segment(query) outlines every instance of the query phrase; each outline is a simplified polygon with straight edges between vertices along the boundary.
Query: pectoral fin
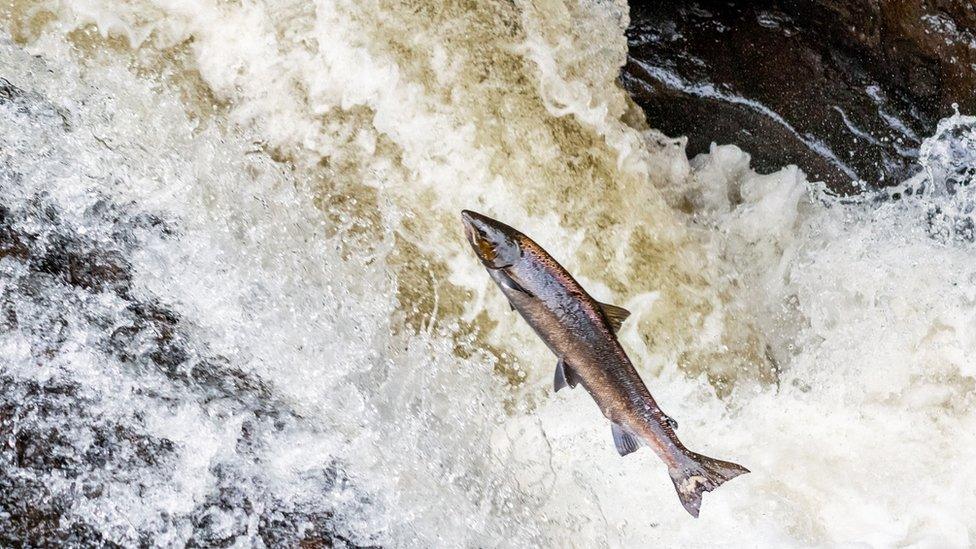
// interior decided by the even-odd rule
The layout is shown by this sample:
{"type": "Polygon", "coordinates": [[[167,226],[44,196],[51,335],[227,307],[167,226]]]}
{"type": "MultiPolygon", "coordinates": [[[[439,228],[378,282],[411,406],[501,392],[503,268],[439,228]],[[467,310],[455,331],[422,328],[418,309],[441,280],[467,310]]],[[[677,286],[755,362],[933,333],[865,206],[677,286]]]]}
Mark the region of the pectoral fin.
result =
{"type": "Polygon", "coordinates": [[[506,288],[516,292],[522,293],[530,297],[534,297],[531,293],[518,284],[505,270],[498,270],[498,280],[500,284],[506,288]]]}
{"type": "Polygon", "coordinates": [[[618,331],[625,320],[632,314],[627,310],[621,307],[604,303],[599,303],[614,333],[618,331]]]}
{"type": "Polygon", "coordinates": [[[579,379],[572,367],[565,363],[564,360],[560,359],[557,364],[554,377],[554,389],[557,393],[561,389],[568,386],[573,389],[579,383],[579,379]]]}
{"type": "Polygon", "coordinates": [[[624,456],[637,450],[640,446],[640,441],[622,428],[617,423],[612,423],[612,433],[616,449],[621,456],[624,456]]]}

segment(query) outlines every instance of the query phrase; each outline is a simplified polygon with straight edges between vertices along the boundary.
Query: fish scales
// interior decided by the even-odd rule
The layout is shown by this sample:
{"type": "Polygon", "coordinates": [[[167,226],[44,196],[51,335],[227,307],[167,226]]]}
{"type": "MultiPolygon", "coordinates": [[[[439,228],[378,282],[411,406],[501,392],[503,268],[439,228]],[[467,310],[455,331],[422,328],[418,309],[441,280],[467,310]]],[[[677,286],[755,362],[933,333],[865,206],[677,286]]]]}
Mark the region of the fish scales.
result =
{"type": "Polygon", "coordinates": [[[509,301],[558,358],[554,384],[556,390],[581,384],[611,423],[615,446],[621,455],[629,454],[643,445],[652,449],[666,465],[682,505],[694,517],[698,517],[703,493],[713,490],[725,482],[749,471],[740,465],[703,456],[685,448],[674,431],[676,423],[660,409],[616,337],[616,332],[629,313],[622,308],[601,303],[592,298],[570,273],[533,240],[510,226],[478,213],[466,210],[461,213],[466,236],[485,268],[509,301]]]}

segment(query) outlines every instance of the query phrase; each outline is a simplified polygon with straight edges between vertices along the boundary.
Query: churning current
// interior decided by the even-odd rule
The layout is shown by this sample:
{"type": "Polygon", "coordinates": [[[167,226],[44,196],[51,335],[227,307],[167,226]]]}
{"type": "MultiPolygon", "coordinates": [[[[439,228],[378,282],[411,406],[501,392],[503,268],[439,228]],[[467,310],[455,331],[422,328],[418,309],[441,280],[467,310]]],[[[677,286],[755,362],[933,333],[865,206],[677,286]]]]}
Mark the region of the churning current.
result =
{"type": "Polygon", "coordinates": [[[976,432],[976,251],[974,239],[976,120],[960,114],[946,119],[922,147],[915,176],[892,189],[839,198],[792,166],[761,176],[733,143],[688,160],[682,139],[654,131],[615,80],[626,55],[627,5],[609,0],[483,2],[92,0],[71,3],[14,1],[5,8],[0,60],[0,545],[39,545],[509,547],[542,546],[832,546],[848,544],[966,547],[975,543],[976,432]],[[467,248],[457,214],[468,207],[519,226],[566,266],[595,298],[633,311],[619,339],[688,447],[741,462],[753,472],[706,496],[697,522],[679,506],[666,470],[649,450],[619,458],[605,420],[583,391],[550,391],[556,360],[509,307],[467,248]]]}

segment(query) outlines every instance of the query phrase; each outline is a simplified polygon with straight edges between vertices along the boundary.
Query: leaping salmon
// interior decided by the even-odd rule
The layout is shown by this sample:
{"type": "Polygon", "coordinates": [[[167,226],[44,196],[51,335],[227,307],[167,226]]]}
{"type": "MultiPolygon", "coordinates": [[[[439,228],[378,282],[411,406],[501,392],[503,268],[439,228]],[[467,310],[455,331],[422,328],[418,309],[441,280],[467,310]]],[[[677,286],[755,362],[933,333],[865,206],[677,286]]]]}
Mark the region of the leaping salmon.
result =
{"type": "Polygon", "coordinates": [[[618,341],[615,334],[630,313],[621,307],[600,303],[593,299],[569,273],[535,242],[514,228],[475,212],[464,209],[462,216],[467,239],[492,278],[508,299],[513,309],[518,311],[558,358],[554,379],[554,391],[582,384],[610,422],[615,446],[621,456],[634,452],[642,443],[650,447],[666,465],[682,505],[693,516],[698,518],[703,493],[713,490],[725,482],[750,471],[740,465],[703,456],[687,450],[675,435],[675,422],[661,411],[618,341]]]}

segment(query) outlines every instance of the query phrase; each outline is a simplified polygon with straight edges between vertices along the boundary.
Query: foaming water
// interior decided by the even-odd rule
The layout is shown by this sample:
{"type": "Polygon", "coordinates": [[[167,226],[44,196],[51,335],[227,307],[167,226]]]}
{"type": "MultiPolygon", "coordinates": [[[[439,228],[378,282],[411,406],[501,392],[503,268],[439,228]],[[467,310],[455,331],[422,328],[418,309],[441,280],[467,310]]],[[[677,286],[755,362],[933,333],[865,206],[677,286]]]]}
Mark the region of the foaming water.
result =
{"type": "Polygon", "coordinates": [[[760,349],[738,337],[745,327],[717,335],[729,351],[715,354],[714,345],[702,346],[697,334],[716,313],[723,297],[714,294],[703,272],[710,268],[654,187],[682,177],[687,168],[679,146],[662,155],[645,147],[638,114],[614,81],[625,54],[626,5],[609,2],[552,4],[418,2],[411,5],[349,2],[247,4],[181,2],[120,9],[113,3],[94,2],[56,10],[63,27],[98,30],[68,34],[85,48],[100,52],[97,36],[123,37],[145,51],[184,52],[216,100],[226,103],[229,120],[250,128],[277,154],[316,174],[324,188],[357,201],[351,213],[379,233],[394,228],[399,239],[391,261],[401,278],[415,281],[398,289],[402,310],[419,310],[410,321],[414,328],[430,323],[435,285],[439,312],[475,318],[488,343],[532,351],[502,364],[511,380],[539,385],[549,374],[523,364],[545,350],[535,338],[498,321],[507,307],[499,300],[483,300],[491,287],[459,239],[457,212],[464,208],[482,209],[518,223],[530,235],[548,235],[547,244],[603,298],[659,292],[659,307],[643,319],[644,333],[666,331],[672,341],[649,337],[644,341],[661,359],[652,368],[677,359],[688,370],[732,378],[741,369],[760,377],[768,371],[760,349]],[[621,249],[640,249],[640,254],[621,255],[621,249]]]}
{"type": "Polygon", "coordinates": [[[20,478],[50,484],[65,501],[64,518],[114,542],[270,544],[331,535],[353,543],[401,546],[650,545],[970,545],[973,536],[972,411],[976,266],[972,241],[973,118],[948,118],[922,149],[920,174],[895,191],[835,199],[793,167],[757,176],[743,151],[727,145],[688,161],[682,144],[647,128],[614,80],[625,53],[626,6],[615,2],[321,3],[94,2],[9,7],[11,31],[40,61],[7,44],[0,65],[24,98],[3,105],[6,216],[30,253],[4,255],[4,296],[18,314],[0,344],[8,351],[3,372],[24,394],[59,403],[68,384],[81,412],[62,412],[64,443],[56,447],[78,466],[14,461],[20,478]],[[649,451],[618,458],[605,421],[582,391],[547,393],[555,361],[510,310],[466,249],[456,215],[464,207],[483,210],[517,226],[550,250],[598,297],[634,311],[620,338],[690,449],[742,463],[754,471],[705,497],[701,520],[685,516],[663,467],[649,451]],[[116,266],[112,285],[78,283],[24,257],[53,250],[56,239],[72,241],[64,250],[116,266]],[[144,447],[153,459],[88,459],[102,432],[88,428],[92,416],[129,434],[118,445],[144,447]],[[47,344],[54,303],[63,302],[70,343],[47,344]]]}

